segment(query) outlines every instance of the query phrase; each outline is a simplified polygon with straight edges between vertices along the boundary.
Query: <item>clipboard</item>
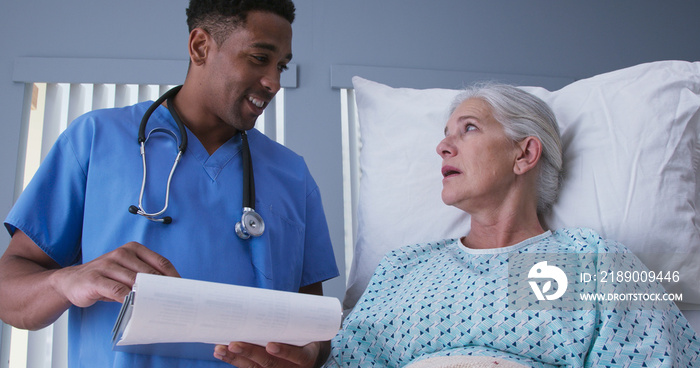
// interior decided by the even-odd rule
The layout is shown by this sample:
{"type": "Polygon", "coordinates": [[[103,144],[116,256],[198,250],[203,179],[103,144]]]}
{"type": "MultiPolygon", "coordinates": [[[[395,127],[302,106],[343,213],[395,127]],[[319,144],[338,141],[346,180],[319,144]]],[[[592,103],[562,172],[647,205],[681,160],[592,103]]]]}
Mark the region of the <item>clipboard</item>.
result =
{"type": "Polygon", "coordinates": [[[116,345],[120,340],[132,314],[135,296],[135,292],[133,289],[125,299],[120,310],[118,317],[112,330],[112,347],[113,351],[117,351],[137,354],[156,355],[188,359],[207,360],[219,361],[213,355],[215,345],[203,343],[160,343],[148,344],[126,345],[116,345]]]}
{"type": "Polygon", "coordinates": [[[328,297],[178,278],[139,273],[131,291],[124,300],[111,334],[113,351],[191,359],[220,361],[213,356],[215,344],[227,344],[232,341],[241,341],[263,346],[268,342],[273,341],[301,346],[309,342],[330,340],[337,332],[342,321],[342,308],[338,299],[328,297]],[[161,315],[168,309],[171,315],[161,315]],[[172,313],[179,308],[181,313],[172,313]]]}

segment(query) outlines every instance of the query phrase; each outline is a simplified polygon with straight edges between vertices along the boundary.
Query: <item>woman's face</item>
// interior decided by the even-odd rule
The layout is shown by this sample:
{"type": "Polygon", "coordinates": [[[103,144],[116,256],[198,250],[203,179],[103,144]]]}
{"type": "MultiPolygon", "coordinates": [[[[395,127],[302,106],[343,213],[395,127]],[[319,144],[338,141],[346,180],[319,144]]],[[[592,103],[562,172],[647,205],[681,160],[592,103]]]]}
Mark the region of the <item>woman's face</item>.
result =
{"type": "Polygon", "coordinates": [[[445,138],[436,146],[437,153],[443,158],[442,165],[443,182],[442,201],[472,214],[474,210],[493,208],[503,202],[508,196],[511,185],[515,179],[514,166],[517,155],[517,145],[506,135],[502,125],[492,115],[491,107],[481,99],[471,98],[460,104],[451,115],[445,127],[445,138]]]}

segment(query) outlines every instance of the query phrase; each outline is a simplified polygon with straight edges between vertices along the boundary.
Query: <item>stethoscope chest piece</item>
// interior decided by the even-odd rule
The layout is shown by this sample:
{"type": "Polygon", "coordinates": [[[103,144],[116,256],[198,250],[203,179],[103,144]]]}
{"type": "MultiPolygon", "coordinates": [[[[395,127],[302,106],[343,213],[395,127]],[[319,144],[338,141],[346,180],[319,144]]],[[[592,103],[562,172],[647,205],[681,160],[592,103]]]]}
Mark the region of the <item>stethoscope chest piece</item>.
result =
{"type": "Polygon", "coordinates": [[[240,222],[236,223],[235,228],[236,234],[242,239],[247,239],[251,237],[257,237],[263,234],[265,227],[264,222],[262,218],[254,209],[250,208],[245,208],[240,222]]]}

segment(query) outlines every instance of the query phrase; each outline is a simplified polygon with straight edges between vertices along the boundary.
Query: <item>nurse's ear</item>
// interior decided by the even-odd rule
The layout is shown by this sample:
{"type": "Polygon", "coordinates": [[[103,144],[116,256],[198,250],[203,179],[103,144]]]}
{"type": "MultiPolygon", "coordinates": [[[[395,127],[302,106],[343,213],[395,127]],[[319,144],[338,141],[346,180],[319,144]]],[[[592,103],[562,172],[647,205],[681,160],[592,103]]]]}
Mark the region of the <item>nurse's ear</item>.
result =
{"type": "Polygon", "coordinates": [[[524,174],[534,168],[538,163],[542,153],[542,145],[539,139],[533,136],[529,136],[519,142],[516,142],[516,157],[513,170],[515,174],[520,175],[524,174]]]}
{"type": "Polygon", "coordinates": [[[209,53],[211,47],[213,47],[213,39],[208,32],[201,28],[195,28],[190,33],[188,45],[190,59],[192,64],[199,66],[204,64],[209,53]]]}

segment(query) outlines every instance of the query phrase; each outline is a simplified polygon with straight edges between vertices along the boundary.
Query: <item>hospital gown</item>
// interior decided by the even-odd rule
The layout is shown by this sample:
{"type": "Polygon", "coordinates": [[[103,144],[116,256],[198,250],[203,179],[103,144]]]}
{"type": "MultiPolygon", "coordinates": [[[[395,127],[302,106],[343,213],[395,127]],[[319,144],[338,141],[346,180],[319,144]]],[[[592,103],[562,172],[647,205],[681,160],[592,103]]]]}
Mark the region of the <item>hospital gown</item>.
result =
{"type": "Polygon", "coordinates": [[[565,229],[540,235],[509,247],[483,250],[468,249],[457,239],[404,247],[388,254],[378,267],[366,291],[345,321],[339,334],[333,339],[331,358],[326,366],[369,367],[398,367],[433,356],[462,355],[498,357],[534,367],[632,366],[667,367],[684,367],[699,366],[700,345],[694,332],[683,315],[671,302],[651,310],[620,305],[608,310],[601,305],[577,310],[549,309],[508,309],[509,256],[531,253],[609,253],[628,252],[620,243],[606,241],[594,232],[586,229],[565,229]]]}

